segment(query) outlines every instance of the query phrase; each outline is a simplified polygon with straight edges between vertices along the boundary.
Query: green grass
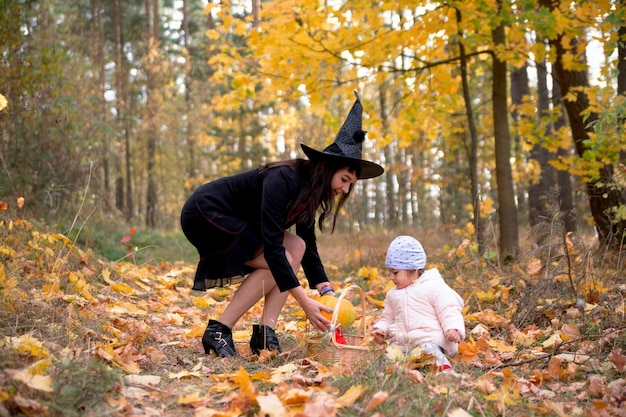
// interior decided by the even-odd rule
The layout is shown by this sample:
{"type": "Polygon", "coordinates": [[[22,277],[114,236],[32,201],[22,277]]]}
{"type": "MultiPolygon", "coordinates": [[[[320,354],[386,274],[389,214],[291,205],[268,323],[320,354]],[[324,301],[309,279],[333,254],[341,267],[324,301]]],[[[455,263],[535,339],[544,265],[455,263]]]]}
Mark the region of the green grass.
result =
{"type": "Polygon", "coordinates": [[[98,224],[92,227],[75,228],[69,232],[68,236],[76,241],[79,246],[89,248],[99,257],[108,261],[118,261],[122,260],[142,264],[150,263],[155,264],[162,262],[175,262],[179,261],[194,264],[198,261],[197,251],[187,240],[181,230],[160,230],[135,227],[133,235],[130,227],[123,225],[98,224]],[[123,237],[129,237],[129,240],[122,242],[123,237]]]}

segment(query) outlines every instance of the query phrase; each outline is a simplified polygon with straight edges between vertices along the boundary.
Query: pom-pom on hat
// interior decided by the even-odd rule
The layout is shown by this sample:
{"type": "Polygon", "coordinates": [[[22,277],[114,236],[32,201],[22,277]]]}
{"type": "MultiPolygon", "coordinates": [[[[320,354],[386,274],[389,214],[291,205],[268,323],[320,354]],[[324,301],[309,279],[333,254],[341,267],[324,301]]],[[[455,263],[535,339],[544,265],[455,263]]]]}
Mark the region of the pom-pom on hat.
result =
{"type": "Polygon", "coordinates": [[[318,161],[322,159],[333,160],[340,163],[346,162],[349,165],[355,165],[360,167],[360,172],[357,179],[364,179],[376,177],[385,172],[383,167],[373,162],[361,159],[362,155],[362,144],[365,138],[367,132],[362,130],[362,114],[363,108],[356,90],[355,91],[356,100],[347,117],[339,131],[333,143],[320,152],[304,144],[300,144],[301,148],[311,161],[318,161]]]}
{"type": "Polygon", "coordinates": [[[388,268],[400,270],[420,270],[425,268],[426,262],[426,254],[420,242],[411,236],[397,236],[391,243],[387,251],[385,263],[386,267],[388,268]]]}

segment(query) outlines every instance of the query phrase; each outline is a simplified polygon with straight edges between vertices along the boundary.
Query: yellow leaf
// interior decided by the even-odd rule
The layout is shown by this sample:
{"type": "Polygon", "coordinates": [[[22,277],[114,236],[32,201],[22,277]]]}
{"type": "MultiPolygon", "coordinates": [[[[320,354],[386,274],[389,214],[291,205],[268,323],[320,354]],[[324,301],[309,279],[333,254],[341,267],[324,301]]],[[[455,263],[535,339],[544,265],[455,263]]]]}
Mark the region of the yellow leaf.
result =
{"type": "Polygon", "coordinates": [[[111,289],[123,295],[130,295],[134,293],[135,291],[133,288],[126,284],[119,282],[111,285],[111,289]]]}
{"type": "Polygon", "coordinates": [[[487,342],[490,347],[494,350],[501,353],[510,352],[516,352],[517,348],[516,347],[511,345],[507,345],[504,341],[496,339],[489,339],[487,342]]]}
{"type": "Polygon", "coordinates": [[[232,335],[234,342],[241,342],[246,341],[250,339],[250,332],[246,330],[238,330],[233,332],[232,331],[232,335]]]}
{"type": "Polygon", "coordinates": [[[405,355],[403,351],[399,347],[389,346],[386,349],[385,355],[389,360],[394,361],[404,361],[405,357],[405,355]]]}
{"type": "Polygon", "coordinates": [[[49,392],[53,392],[52,383],[52,378],[47,375],[34,375],[29,373],[27,369],[23,369],[25,370],[17,371],[5,370],[12,375],[12,378],[25,384],[29,387],[40,391],[49,392]]]}
{"type": "Polygon", "coordinates": [[[104,281],[108,284],[110,285],[114,284],[114,280],[113,282],[110,278],[111,273],[109,269],[108,268],[104,268],[101,273],[104,281]]]}
{"type": "Polygon", "coordinates": [[[178,400],[177,398],[177,403],[182,405],[195,403],[201,400],[200,393],[196,392],[192,394],[187,396],[179,395],[178,400]]]}
{"type": "Polygon", "coordinates": [[[4,95],[0,94],[0,111],[7,107],[8,105],[8,101],[5,97],[4,95]]]}
{"type": "Polygon", "coordinates": [[[360,384],[355,386],[351,386],[342,396],[337,399],[337,407],[352,407],[357,399],[361,396],[364,391],[363,387],[360,384]]]}
{"type": "Polygon", "coordinates": [[[203,376],[201,372],[193,371],[191,372],[187,370],[182,370],[182,371],[175,373],[172,372],[168,373],[168,378],[173,379],[179,379],[195,377],[201,377],[203,376]]]}
{"type": "Polygon", "coordinates": [[[277,384],[286,380],[290,378],[298,369],[296,365],[292,363],[288,363],[277,368],[273,371],[270,378],[270,382],[277,384]]]}
{"type": "Polygon", "coordinates": [[[485,310],[465,316],[469,319],[475,320],[483,323],[489,326],[498,327],[505,327],[510,321],[501,316],[490,309],[485,309],[485,310]]]}
{"type": "Polygon", "coordinates": [[[488,197],[485,200],[480,203],[480,214],[481,218],[487,218],[490,214],[494,212],[494,200],[488,197]]]}
{"type": "Polygon", "coordinates": [[[280,394],[280,398],[282,403],[290,407],[299,406],[305,404],[312,394],[312,391],[307,391],[303,389],[299,388],[290,388],[287,392],[280,394]]]}
{"type": "Polygon", "coordinates": [[[49,369],[52,364],[51,360],[49,359],[44,359],[37,361],[32,364],[27,368],[26,369],[30,374],[35,375],[42,375],[49,369]]]}
{"type": "Polygon", "coordinates": [[[39,358],[45,358],[49,356],[48,349],[44,348],[42,342],[35,338],[27,334],[17,337],[5,338],[9,343],[12,347],[22,354],[27,354],[34,357],[39,358]]]}
{"type": "Polygon", "coordinates": [[[366,298],[369,302],[377,307],[382,308],[384,307],[384,300],[379,300],[372,297],[368,295],[366,295],[366,298]]]}
{"type": "Polygon", "coordinates": [[[144,316],[148,315],[147,311],[141,309],[135,306],[134,304],[125,302],[119,302],[114,304],[108,309],[108,313],[114,315],[123,315],[127,314],[133,316],[144,316]]]}
{"type": "Polygon", "coordinates": [[[474,294],[480,301],[485,302],[489,302],[494,300],[495,296],[493,288],[492,288],[487,292],[480,290],[476,291],[474,294]]]}
{"type": "Polygon", "coordinates": [[[549,338],[542,342],[542,346],[545,348],[551,349],[552,348],[556,345],[561,343],[563,341],[562,340],[559,333],[553,333],[549,338]]]}
{"type": "Polygon", "coordinates": [[[217,302],[216,300],[211,297],[196,297],[192,296],[191,298],[194,305],[201,308],[207,308],[212,306],[216,304],[217,302]]]}
{"type": "Polygon", "coordinates": [[[252,382],[249,374],[244,368],[240,366],[234,379],[234,382],[239,385],[240,392],[252,400],[256,397],[255,387],[252,382]]]}

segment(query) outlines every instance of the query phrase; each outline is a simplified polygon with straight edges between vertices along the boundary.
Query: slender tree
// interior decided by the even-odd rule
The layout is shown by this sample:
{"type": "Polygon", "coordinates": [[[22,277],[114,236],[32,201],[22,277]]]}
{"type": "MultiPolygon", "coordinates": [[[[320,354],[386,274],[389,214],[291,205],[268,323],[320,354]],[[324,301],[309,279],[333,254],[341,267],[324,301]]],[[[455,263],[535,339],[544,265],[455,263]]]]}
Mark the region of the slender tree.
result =
{"type": "MultiPolygon", "coordinates": [[[[497,187],[499,210],[499,228],[500,232],[499,241],[501,259],[507,262],[517,258],[519,251],[519,246],[517,213],[510,160],[511,156],[511,140],[508,121],[507,66],[506,62],[500,59],[496,51],[493,56],[493,79],[492,83],[493,109],[497,187]]],[[[506,42],[504,21],[500,21],[492,31],[493,42],[496,49],[503,48],[506,42]]],[[[500,11],[502,7],[502,1],[498,0],[497,4],[500,11]]]]}

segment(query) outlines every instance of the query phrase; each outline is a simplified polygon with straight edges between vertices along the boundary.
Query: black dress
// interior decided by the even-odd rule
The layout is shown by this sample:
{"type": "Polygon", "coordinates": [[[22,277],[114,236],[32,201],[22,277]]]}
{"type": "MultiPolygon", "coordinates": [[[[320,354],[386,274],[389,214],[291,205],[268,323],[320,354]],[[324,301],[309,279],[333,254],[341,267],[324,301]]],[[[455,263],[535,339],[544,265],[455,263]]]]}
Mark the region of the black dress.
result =
{"type": "Polygon", "coordinates": [[[254,269],[244,264],[263,251],[266,260],[280,290],[285,291],[300,285],[287,259],[283,245],[284,231],[295,224],[296,234],[306,242],[306,250],[301,264],[311,289],[320,283],[328,280],[318,253],[315,234],[315,224],[302,224],[288,218],[291,207],[304,186],[304,179],[292,167],[282,166],[264,170],[256,169],[231,176],[221,178],[203,185],[196,189],[186,202],[181,212],[181,226],[186,237],[198,250],[200,257],[195,276],[193,289],[202,291],[212,287],[223,286],[239,282],[254,269]]]}

